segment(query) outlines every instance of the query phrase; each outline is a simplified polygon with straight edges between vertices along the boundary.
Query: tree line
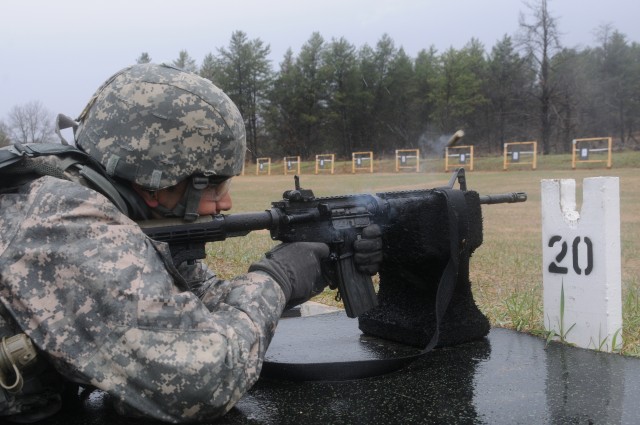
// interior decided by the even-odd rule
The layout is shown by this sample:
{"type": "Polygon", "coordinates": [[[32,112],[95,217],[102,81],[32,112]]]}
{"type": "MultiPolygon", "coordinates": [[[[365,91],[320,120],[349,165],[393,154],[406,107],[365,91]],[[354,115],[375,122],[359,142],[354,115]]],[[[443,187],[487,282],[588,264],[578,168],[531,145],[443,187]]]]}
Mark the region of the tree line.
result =
{"type": "MultiPolygon", "coordinates": [[[[200,74],[222,88],[237,105],[245,121],[249,158],[295,156],[309,159],[319,153],[336,153],[339,157],[350,158],[353,151],[374,151],[376,155],[392,155],[395,149],[419,149],[427,154],[440,154],[448,137],[460,128],[466,132],[463,144],[474,144],[477,153],[500,153],[505,142],[537,140],[542,154],[568,152],[575,137],[614,137],[617,148],[637,149],[640,145],[640,46],[608,24],[597,29],[596,47],[574,48],[561,46],[557,19],[548,12],[546,0],[525,4],[527,13],[521,13],[518,34],[503,36],[489,51],[475,38],[460,49],[450,48],[440,53],[432,46],[411,57],[385,33],[374,46],[365,45],[357,47],[344,38],[325,40],[320,33],[314,32],[296,54],[289,48],[276,70],[270,63],[270,46],[258,38],[250,40],[244,31],[233,31],[228,45],[206,55],[199,66],[184,49],[172,65],[200,74]]],[[[15,107],[7,123],[0,122],[0,134],[5,140],[38,141],[44,135],[22,130],[27,127],[15,112],[25,107],[15,107]]],[[[138,63],[152,62],[150,55],[144,51],[137,59],[138,63]]]]}

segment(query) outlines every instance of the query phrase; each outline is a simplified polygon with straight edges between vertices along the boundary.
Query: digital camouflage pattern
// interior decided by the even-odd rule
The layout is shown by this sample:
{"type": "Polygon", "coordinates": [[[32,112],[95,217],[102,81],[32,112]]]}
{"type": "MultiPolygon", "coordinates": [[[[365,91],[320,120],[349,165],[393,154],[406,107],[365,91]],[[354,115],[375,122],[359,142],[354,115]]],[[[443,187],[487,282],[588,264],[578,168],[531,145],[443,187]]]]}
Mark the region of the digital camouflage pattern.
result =
{"type": "Polygon", "coordinates": [[[122,214],[102,195],[77,183],[45,176],[22,186],[17,192],[0,195],[0,302],[8,315],[8,320],[28,335],[65,379],[94,386],[111,393],[121,414],[149,416],[163,421],[178,422],[210,420],[227,412],[258,378],[264,356],[285,303],[284,295],[276,282],[264,273],[250,273],[228,281],[218,279],[200,263],[182,270],[184,277],[173,267],[166,245],[153,242],[144,235],[137,224],[122,214]]]}
{"type": "Polygon", "coordinates": [[[134,182],[149,190],[156,190],[172,186],[193,175],[232,177],[241,173],[246,149],[245,127],[241,114],[227,95],[209,81],[195,74],[166,65],[140,64],[123,69],[105,82],[93,96],[78,119],[79,125],[75,133],[76,144],[103,165],[108,174],[134,182]]]}

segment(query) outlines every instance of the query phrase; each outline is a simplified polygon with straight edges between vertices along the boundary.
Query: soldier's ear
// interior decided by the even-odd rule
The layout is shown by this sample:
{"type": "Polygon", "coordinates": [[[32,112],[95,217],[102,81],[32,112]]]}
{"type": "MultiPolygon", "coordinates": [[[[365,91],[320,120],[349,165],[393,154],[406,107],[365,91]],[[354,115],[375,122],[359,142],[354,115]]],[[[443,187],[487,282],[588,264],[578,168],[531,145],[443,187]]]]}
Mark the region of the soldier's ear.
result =
{"type": "Polygon", "coordinates": [[[144,201],[149,208],[155,208],[159,205],[156,192],[154,191],[148,191],[136,184],[134,182],[132,185],[133,188],[140,196],[144,201]]]}

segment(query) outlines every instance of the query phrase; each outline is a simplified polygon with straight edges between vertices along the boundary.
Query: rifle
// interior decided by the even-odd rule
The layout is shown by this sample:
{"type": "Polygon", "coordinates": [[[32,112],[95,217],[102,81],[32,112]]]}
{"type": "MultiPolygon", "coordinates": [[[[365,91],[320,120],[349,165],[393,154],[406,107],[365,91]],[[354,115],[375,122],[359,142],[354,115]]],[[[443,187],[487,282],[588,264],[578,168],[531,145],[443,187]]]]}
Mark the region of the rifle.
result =
{"type": "MultiPolygon", "coordinates": [[[[224,215],[201,216],[195,222],[185,223],[179,219],[139,221],[143,231],[155,241],[168,242],[175,265],[205,258],[205,244],[209,242],[222,241],[230,237],[244,236],[252,231],[268,229],[272,239],[284,242],[322,242],[330,246],[331,289],[337,288],[348,316],[354,318],[378,304],[371,276],[358,272],[353,261],[353,242],[360,237],[364,228],[371,224],[379,224],[382,228],[396,219],[402,209],[397,207],[408,200],[433,196],[438,189],[432,189],[322,197],[315,197],[311,190],[301,188],[299,177],[294,176],[295,189],[284,191],[282,200],[273,202],[271,208],[261,212],[243,213],[224,215]]],[[[528,196],[522,192],[508,193],[480,196],[480,204],[525,202],[528,196]]],[[[464,169],[460,168],[454,172],[447,186],[440,189],[452,189],[457,180],[461,191],[467,191],[464,169]]]]}

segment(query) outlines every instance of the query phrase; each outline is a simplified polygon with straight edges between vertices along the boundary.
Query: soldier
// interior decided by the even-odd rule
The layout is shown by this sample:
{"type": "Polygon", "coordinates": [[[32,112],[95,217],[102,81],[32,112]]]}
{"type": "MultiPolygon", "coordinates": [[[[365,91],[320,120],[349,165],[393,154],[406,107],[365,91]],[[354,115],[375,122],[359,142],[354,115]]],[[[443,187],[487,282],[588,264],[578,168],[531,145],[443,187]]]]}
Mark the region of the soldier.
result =
{"type": "MultiPolygon", "coordinates": [[[[178,423],[210,420],[227,412],[258,379],[265,353],[284,307],[302,303],[325,287],[321,263],[329,253],[327,245],[315,243],[281,244],[249,268],[249,272],[230,280],[221,280],[201,262],[175,268],[166,245],[148,239],[133,220],[179,216],[188,222],[203,214],[214,214],[231,209],[230,180],[242,170],[246,141],[242,117],[233,102],[217,87],[199,76],[165,65],[146,64],[129,67],[115,74],[99,88],[73,126],[76,146],[87,154],[90,162],[69,167],[64,157],[52,155],[23,159],[21,176],[0,193],[0,337],[0,415],[16,422],[32,422],[55,413],[60,408],[63,389],[78,384],[108,391],[118,413],[178,423]],[[16,359],[29,359],[29,367],[22,367],[16,359]]],[[[358,249],[360,259],[372,274],[381,256],[379,234],[358,249]]]]}

